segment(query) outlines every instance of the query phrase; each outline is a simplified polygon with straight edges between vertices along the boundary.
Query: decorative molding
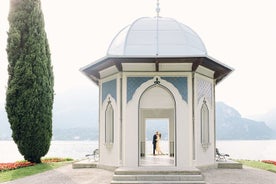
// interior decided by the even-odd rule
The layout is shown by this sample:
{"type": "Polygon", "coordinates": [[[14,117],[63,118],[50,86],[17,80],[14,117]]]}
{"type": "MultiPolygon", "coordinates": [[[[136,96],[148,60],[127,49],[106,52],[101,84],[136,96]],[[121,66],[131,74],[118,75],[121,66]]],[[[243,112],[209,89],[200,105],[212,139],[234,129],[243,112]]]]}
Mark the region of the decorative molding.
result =
{"type": "Polygon", "coordinates": [[[196,68],[196,72],[202,75],[207,76],[210,78],[214,78],[214,75],[215,71],[209,69],[200,65],[199,65],[197,69],[196,68]]]}
{"type": "Polygon", "coordinates": [[[103,70],[99,71],[101,79],[102,78],[103,78],[119,72],[118,68],[116,66],[112,66],[103,70]]]}
{"type": "Polygon", "coordinates": [[[158,85],[159,83],[160,85],[160,80],[159,82],[158,77],[156,77],[156,81],[155,79],[154,84],[158,85]]]}
{"type": "Polygon", "coordinates": [[[122,63],[123,72],[124,71],[132,71],[130,72],[139,71],[146,71],[150,72],[151,71],[155,71],[155,63],[122,63]]]}
{"type": "Polygon", "coordinates": [[[159,63],[159,71],[169,71],[173,72],[178,71],[184,72],[182,71],[192,71],[192,63],[159,63]]]}
{"type": "Polygon", "coordinates": [[[203,103],[201,107],[201,138],[201,144],[204,151],[206,151],[210,145],[210,127],[209,114],[209,110],[204,97],[203,103]]]}

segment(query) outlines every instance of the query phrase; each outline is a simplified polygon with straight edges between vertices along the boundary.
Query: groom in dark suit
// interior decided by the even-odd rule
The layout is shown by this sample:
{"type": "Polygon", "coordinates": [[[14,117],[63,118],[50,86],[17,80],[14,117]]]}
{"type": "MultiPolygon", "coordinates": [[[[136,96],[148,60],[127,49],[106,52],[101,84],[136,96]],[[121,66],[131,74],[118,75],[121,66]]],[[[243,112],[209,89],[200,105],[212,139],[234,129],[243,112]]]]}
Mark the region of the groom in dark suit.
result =
{"type": "Polygon", "coordinates": [[[152,142],[153,146],[153,155],[155,155],[156,145],[157,141],[157,137],[158,133],[157,131],[156,134],[154,134],[152,142]]]}

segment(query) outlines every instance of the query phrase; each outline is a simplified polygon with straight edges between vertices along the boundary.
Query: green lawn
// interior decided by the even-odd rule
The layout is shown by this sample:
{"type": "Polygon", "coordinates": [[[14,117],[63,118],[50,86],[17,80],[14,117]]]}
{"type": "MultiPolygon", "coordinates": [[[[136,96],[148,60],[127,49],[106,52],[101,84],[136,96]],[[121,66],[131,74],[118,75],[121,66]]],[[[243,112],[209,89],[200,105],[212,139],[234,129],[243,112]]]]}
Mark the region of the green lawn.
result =
{"type": "Polygon", "coordinates": [[[9,181],[32,175],[40,173],[57,168],[73,162],[67,161],[65,162],[59,162],[45,163],[37,164],[33,166],[26,167],[13,170],[8,171],[4,171],[0,172],[0,183],[7,181],[9,181]]]}
{"type": "Polygon", "coordinates": [[[274,172],[276,173],[276,166],[272,164],[270,164],[264,163],[260,161],[248,160],[235,160],[238,162],[242,163],[242,164],[247,166],[261,169],[269,171],[274,172]]]}

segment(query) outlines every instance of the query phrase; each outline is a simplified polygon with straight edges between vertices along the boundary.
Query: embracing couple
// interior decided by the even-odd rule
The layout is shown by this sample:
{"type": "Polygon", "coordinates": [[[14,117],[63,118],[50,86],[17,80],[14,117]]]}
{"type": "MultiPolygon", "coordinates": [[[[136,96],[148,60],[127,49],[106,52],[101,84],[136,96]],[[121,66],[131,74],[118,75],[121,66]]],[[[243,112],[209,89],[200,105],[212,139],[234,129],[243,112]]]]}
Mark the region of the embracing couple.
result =
{"type": "Polygon", "coordinates": [[[163,154],[161,150],[160,146],[161,132],[160,134],[157,130],[155,134],[154,134],[152,143],[153,145],[153,155],[157,154],[155,153],[159,154],[163,154]]]}

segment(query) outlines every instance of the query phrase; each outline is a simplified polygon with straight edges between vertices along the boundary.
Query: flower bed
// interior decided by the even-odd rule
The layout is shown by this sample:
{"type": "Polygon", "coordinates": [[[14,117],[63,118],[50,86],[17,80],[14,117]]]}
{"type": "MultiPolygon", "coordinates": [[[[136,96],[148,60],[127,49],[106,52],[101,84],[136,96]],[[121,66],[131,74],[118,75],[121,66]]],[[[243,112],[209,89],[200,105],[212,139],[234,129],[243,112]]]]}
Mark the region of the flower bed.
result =
{"type": "Polygon", "coordinates": [[[72,161],[72,159],[66,158],[45,158],[41,160],[43,162],[41,163],[46,163],[59,162],[72,161]]]}
{"type": "Polygon", "coordinates": [[[0,163],[0,171],[4,171],[16,169],[24,167],[32,166],[36,164],[26,161],[17,161],[19,162],[9,163],[0,163]]]}
{"type": "Polygon", "coordinates": [[[271,164],[276,165],[276,161],[270,160],[262,160],[263,163],[271,164]]]}
{"type": "MultiPolygon", "coordinates": [[[[0,172],[2,171],[6,171],[20,168],[25,167],[32,166],[36,164],[34,163],[33,163],[26,161],[17,161],[19,162],[9,163],[0,163],[0,172]]],[[[61,162],[72,161],[72,159],[66,158],[45,158],[41,160],[42,163],[46,163],[61,162]]]]}

